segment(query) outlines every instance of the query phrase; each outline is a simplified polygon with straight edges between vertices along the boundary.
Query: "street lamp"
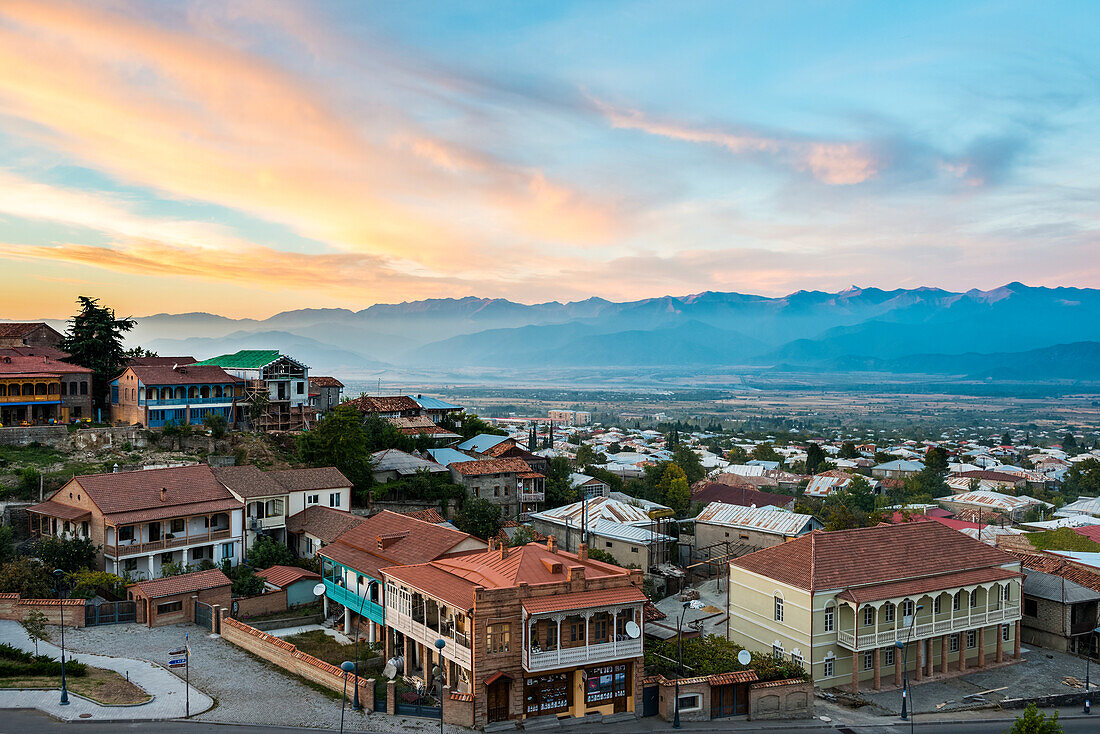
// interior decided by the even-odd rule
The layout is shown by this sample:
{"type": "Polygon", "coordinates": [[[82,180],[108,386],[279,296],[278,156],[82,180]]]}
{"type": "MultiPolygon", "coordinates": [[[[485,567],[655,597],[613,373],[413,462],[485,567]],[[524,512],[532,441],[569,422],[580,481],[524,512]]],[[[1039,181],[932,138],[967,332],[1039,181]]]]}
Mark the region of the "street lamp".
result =
{"type": "Polygon", "coordinates": [[[907,701],[909,689],[907,662],[907,658],[908,646],[911,641],[916,619],[917,613],[924,608],[923,605],[917,605],[910,620],[906,642],[896,641],[895,646],[902,651],[903,662],[902,662],[904,679],[903,680],[902,698],[901,719],[906,721],[910,718],[907,713],[907,701]]]}
{"type": "Polygon", "coordinates": [[[688,608],[697,609],[701,609],[705,606],[698,600],[683,601],[683,607],[678,621],[677,634],[678,673],[675,685],[674,717],[673,728],[680,729],[680,719],[679,684],[683,674],[682,651],[682,625],[684,617],[688,608]]]}
{"type": "Polygon", "coordinates": [[[1092,641],[1091,636],[1100,633],[1100,626],[1090,631],[1089,643],[1086,648],[1086,676],[1085,687],[1084,714],[1091,714],[1090,688],[1090,669],[1092,641]]]}
{"type": "MultiPolygon", "coordinates": [[[[63,604],[59,606],[59,611],[61,630],[61,692],[60,705],[68,705],[69,701],[67,688],[66,673],[66,663],[64,633],[65,627],[64,616],[65,610],[63,604]]],[[[53,573],[59,600],[64,600],[66,589],[64,580],[65,572],[60,569],[55,569],[53,573]]]]}
{"type": "Polygon", "coordinates": [[[446,639],[439,638],[433,643],[439,652],[439,657],[438,674],[440,685],[440,734],[443,734],[443,728],[444,724],[443,717],[444,695],[444,665],[443,650],[446,645],[446,639]]]}
{"type": "Polygon", "coordinates": [[[340,734],[343,734],[344,726],[344,714],[346,707],[347,699],[346,692],[348,675],[347,674],[356,668],[356,664],[349,661],[345,661],[339,665],[344,674],[344,683],[342,701],[340,724],[340,734]]]}

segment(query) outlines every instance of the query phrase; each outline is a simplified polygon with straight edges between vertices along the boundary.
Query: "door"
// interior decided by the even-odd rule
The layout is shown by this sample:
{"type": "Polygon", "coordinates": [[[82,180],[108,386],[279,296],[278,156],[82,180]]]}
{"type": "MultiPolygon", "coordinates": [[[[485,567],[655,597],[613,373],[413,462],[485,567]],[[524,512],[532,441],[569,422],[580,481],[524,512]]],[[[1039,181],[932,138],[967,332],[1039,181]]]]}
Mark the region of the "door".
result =
{"type": "Polygon", "coordinates": [[[648,686],[643,689],[643,710],[642,715],[645,717],[657,715],[659,711],[659,690],[657,686],[648,686]]]}
{"type": "Polygon", "coordinates": [[[712,688],[712,718],[746,715],[748,712],[748,702],[747,689],[744,684],[731,684],[712,688]]]}
{"type": "Polygon", "coordinates": [[[487,697],[487,714],[489,722],[503,721],[509,719],[509,707],[508,703],[509,681],[503,678],[499,678],[488,686],[487,697]]]}

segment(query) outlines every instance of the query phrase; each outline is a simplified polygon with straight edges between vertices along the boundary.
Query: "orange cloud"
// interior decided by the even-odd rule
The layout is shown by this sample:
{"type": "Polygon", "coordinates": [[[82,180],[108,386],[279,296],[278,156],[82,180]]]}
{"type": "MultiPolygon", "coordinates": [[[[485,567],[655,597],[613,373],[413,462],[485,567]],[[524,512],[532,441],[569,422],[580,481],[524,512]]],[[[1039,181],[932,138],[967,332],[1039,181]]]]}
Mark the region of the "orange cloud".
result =
{"type": "Polygon", "coordinates": [[[606,118],[615,128],[638,130],[649,134],[687,142],[706,144],[721,147],[735,155],[755,153],[776,156],[786,160],[797,170],[808,171],[819,181],[833,185],[849,185],[861,183],[873,177],[878,171],[879,164],[869,150],[860,144],[827,142],[808,142],[746,133],[740,134],[717,130],[700,129],[680,124],[650,119],[639,110],[618,109],[599,100],[593,100],[606,118]]]}

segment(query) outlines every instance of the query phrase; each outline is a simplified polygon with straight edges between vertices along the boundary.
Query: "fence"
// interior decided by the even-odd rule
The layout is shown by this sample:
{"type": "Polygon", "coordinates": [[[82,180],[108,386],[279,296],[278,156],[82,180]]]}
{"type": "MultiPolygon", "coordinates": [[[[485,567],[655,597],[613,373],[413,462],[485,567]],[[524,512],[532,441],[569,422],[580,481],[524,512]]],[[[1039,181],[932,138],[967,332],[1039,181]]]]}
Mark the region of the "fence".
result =
{"type": "Polygon", "coordinates": [[[103,602],[99,604],[88,603],[85,607],[85,626],[96,626],[121,623],[135,622],[137,617],[135,601],[120,601],[118,602],[103,602]]]}

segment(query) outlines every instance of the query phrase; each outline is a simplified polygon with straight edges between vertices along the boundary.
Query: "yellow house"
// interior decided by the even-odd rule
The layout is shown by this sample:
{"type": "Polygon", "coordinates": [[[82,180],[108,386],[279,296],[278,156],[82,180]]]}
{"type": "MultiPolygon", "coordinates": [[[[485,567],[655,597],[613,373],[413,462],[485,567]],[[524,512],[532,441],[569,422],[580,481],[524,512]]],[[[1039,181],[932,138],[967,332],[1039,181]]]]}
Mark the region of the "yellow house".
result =
{"type": "Polygon", "coordinates": [[[857,692],[862,685],[878,689],[890,675],[900,687],[904,669],[914,680],[1002,661],[1007,651],[1018,658],[1022,573],[1019,559],[935,522],[916,522],[826,533],[820,530],[787,543],[757,551],[730,562],[728,638],[748,648],[790,658],[811,672],[815,684],[823,688],[843,686],[857,692]]]}

